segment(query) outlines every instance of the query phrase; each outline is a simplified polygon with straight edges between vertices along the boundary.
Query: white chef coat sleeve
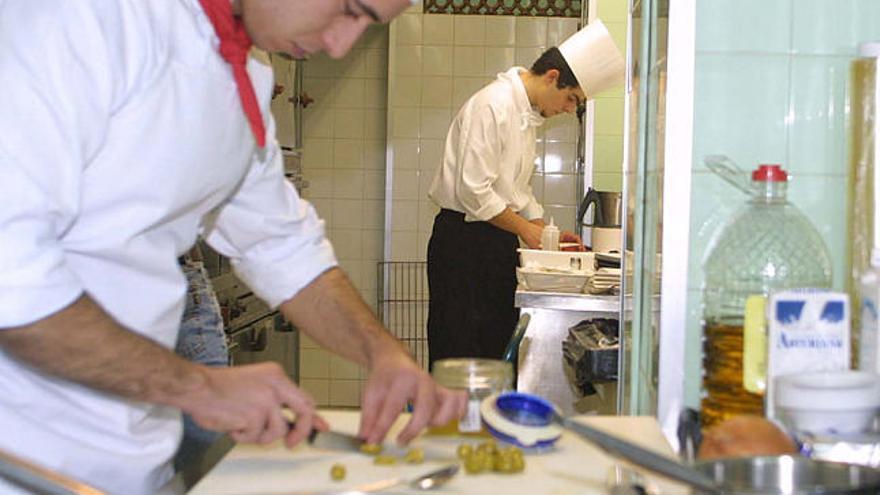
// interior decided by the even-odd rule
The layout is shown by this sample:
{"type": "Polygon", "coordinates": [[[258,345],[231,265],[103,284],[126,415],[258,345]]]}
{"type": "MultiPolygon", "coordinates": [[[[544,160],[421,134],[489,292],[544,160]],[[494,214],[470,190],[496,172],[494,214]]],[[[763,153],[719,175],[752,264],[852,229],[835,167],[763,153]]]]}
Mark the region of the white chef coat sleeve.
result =
{"type": "MultiPolygon", "coordinates": [[[[273,308],[291,298],[323,272],[338,265],[332,247],[325,235],[324,224],[310,203],[300,198],[292,184],[284,178],[282,157],[276,141],[270,138],[262,158],[255,159],[243,183],[235,195],[219,209],[213,221],[209,222],[205,235],[206,241],[219,252],[229,257],[236,273],[257,295],[273,308]]],[[[274,136],[274,124],[269,123],[267,136],[274,136]]]]}
{"type": "Polygon", "coordinates": [[[98,150],[107,130],[119,78],[115,77],[113,69],[118,51],[109,48],[120,44],[83,2],[19,2],[0,2],[0,137],[0,199],[0,308],[0,328],[26,325],[63,309],[84,291],[82,283],[66,263],[60,238],[78,217],[84,169],[89,160],[98,150]]]}
{"type": "Polygon", "coordinates": [[[462,122],[462,128],[459,138],[457,159],[459,176],[455,179],[455,194],[468,215],[478,220],[486,221],[498,215],[508,206],[506,201],[495,192],[493,185],[500,173],[500,167],[506,165],[500,163],[503,134],[500,122],[505,118],[502,113],[490,105],[473,108],[462,122]]]}
{"type": "Polygon", "coordinates": [[[544,208],[537,200],[534,195],[531,185],[530,184],[526,186],[527,190],[525,191],[530,198],[527,204],[521,209],[520,214],[529,221],[543,218],[544,212],[544,208]]]}

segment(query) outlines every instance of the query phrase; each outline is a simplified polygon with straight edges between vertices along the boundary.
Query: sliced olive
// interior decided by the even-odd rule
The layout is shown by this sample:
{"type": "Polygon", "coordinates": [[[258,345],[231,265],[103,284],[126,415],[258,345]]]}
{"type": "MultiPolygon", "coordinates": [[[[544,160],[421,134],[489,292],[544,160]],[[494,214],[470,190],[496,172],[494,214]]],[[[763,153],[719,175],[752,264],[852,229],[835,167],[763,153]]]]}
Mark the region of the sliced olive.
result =
{"type": "Polygon", "coordinates": [[[330,476],[332,480],[336,481],[340,481],[344,479],[346,475],[346,469],[344,465],[337,463],[331,466],[330,472],[330,476]]]}
{"type": "Polygon", "coordinates": [[[383,449],[383,445],[377,444],[365,443],[360,446],[360,451],[366,454],[371,455],[377,455],[381,453],[383,449]]]}
{"type": "Polygon", "coordinates": [[[412,448],[405,454],[404,459],[405,462],[411,464],[421,464],[424,460],[424,451],[420,448],[412,448]]]}
{"type": "Polygon", "coordinates": [[[394,456],[388,455],[380,455],[375,456],[374,460],[374,464],[381,465],[391,465],[396,464],[397,460],[394,456]]]}

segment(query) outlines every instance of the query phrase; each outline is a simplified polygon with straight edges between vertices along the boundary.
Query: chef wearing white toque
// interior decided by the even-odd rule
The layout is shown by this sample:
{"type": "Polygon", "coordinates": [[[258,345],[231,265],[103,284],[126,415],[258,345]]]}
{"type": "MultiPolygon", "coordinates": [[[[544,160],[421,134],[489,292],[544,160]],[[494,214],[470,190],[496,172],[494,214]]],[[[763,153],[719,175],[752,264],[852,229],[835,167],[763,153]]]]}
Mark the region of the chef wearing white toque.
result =
{"type": "MultiPolygon", "coordinates": [[[[428,195],[442,209],[435,219],[427,255],[430,299],[428,323],[429,359],[432,365],[438,359],[461,357],[500,358],[517,320],[519,311],[514,307],[516,252],[518,239],[531,248],[540,248],[544,210],[535,198],[530,185],[535,159],[536,128],[547,118],[558,114],[575,112],[588,98],[622,83],[624,74],[624,59],[601,21],[595,20],[562,43],[544,52],[529,69],[513,67],[473,95],[463,106],[453,121],[447,135],[443,159],[434,178],[428,195]]],[[[574,233],[563,232],[560,240],[581,242],[574,233]]]]}

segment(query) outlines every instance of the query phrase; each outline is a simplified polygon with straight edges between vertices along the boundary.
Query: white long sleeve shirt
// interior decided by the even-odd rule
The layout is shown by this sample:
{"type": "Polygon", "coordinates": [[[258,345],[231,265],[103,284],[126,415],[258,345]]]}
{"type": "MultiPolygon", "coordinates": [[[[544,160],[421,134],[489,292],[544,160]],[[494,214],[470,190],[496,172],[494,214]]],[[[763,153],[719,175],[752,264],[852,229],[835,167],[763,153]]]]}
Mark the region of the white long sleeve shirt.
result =
{"type": "MultiPolygon", "coordinates": [[[[217,54],[217,39],[197,0],[0,0],[0,313],[0,329],[30,324],[66,307],[85,292],[121,325],[172,348],[178,332],[186,283],[175,260],[202,234],[215,249],[231,258],[237,274],[273,307],[288,299],[337,261],[314,209],[285,181],[269,109],[273,79],[270,67],[252,58],[247,62],[270,137],[264,151],[257,148],[245,118],[230,68],[217,54]]],[[[151,494],[173,474],[169,465],[181,435],[179,413],[174,409],[126,400],[54,378],[20,363],[0,350],[0,448],[118,494],[151,494]]],[[[12,490],[0,483],[0,493],[12,490]]]]}
{"type": "Polygon", "coordinates": [[[498,75],[494,81],[477,92],[463,105],[451,125],[447,135],[443,160],[429,190],[429,197],[440,207],[464,213],[466,221],[486,221],[498,215],[507,207],[529,220],[543,217],[543,208],[534,197],[530,182],[534,170],[536,129],[545,120],[531,107],[520,73],[524,68],[516,67],[498,75]]]}

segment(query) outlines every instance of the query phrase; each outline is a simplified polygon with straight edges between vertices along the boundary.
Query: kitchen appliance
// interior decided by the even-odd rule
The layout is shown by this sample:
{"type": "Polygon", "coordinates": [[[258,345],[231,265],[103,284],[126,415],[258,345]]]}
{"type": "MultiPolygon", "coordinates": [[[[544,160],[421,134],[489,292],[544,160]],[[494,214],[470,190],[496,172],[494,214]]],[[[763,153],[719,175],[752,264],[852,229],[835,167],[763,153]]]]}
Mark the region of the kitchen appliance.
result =
{"type": "Polygon", "coordinates": [[[592,227],[621,228],[622,212],[622,193],[618,192],[604,191],[598,191],[590,187],[579,206],[577,219],[585,226],[592,227]],[[593,211],[592,220],[588,221],[584,221],[584,216],[590,208],[593,205],[593,211]]]}
{"type": "Polygon", "coordinates": [[[591,230],[591,249],[598,253],[621,252],[621,239],[622,233],[620,227],[593,227],[591,230]]]}
{"type": "Polygon", "coordinates": [[[583,237],[591,239],[590,246],[593,251],[600,252],[608,252],[615,251],[620,252],[621,248],[622,203],[622,192],[600,191],[590,188],[578,208],[577,220],[581,225],[590,229],[589,236],[583,231],[583,237]],[[592,215],[590,220],[584,220],[584,216],[591,210],[592,205],[592,215]]]}

